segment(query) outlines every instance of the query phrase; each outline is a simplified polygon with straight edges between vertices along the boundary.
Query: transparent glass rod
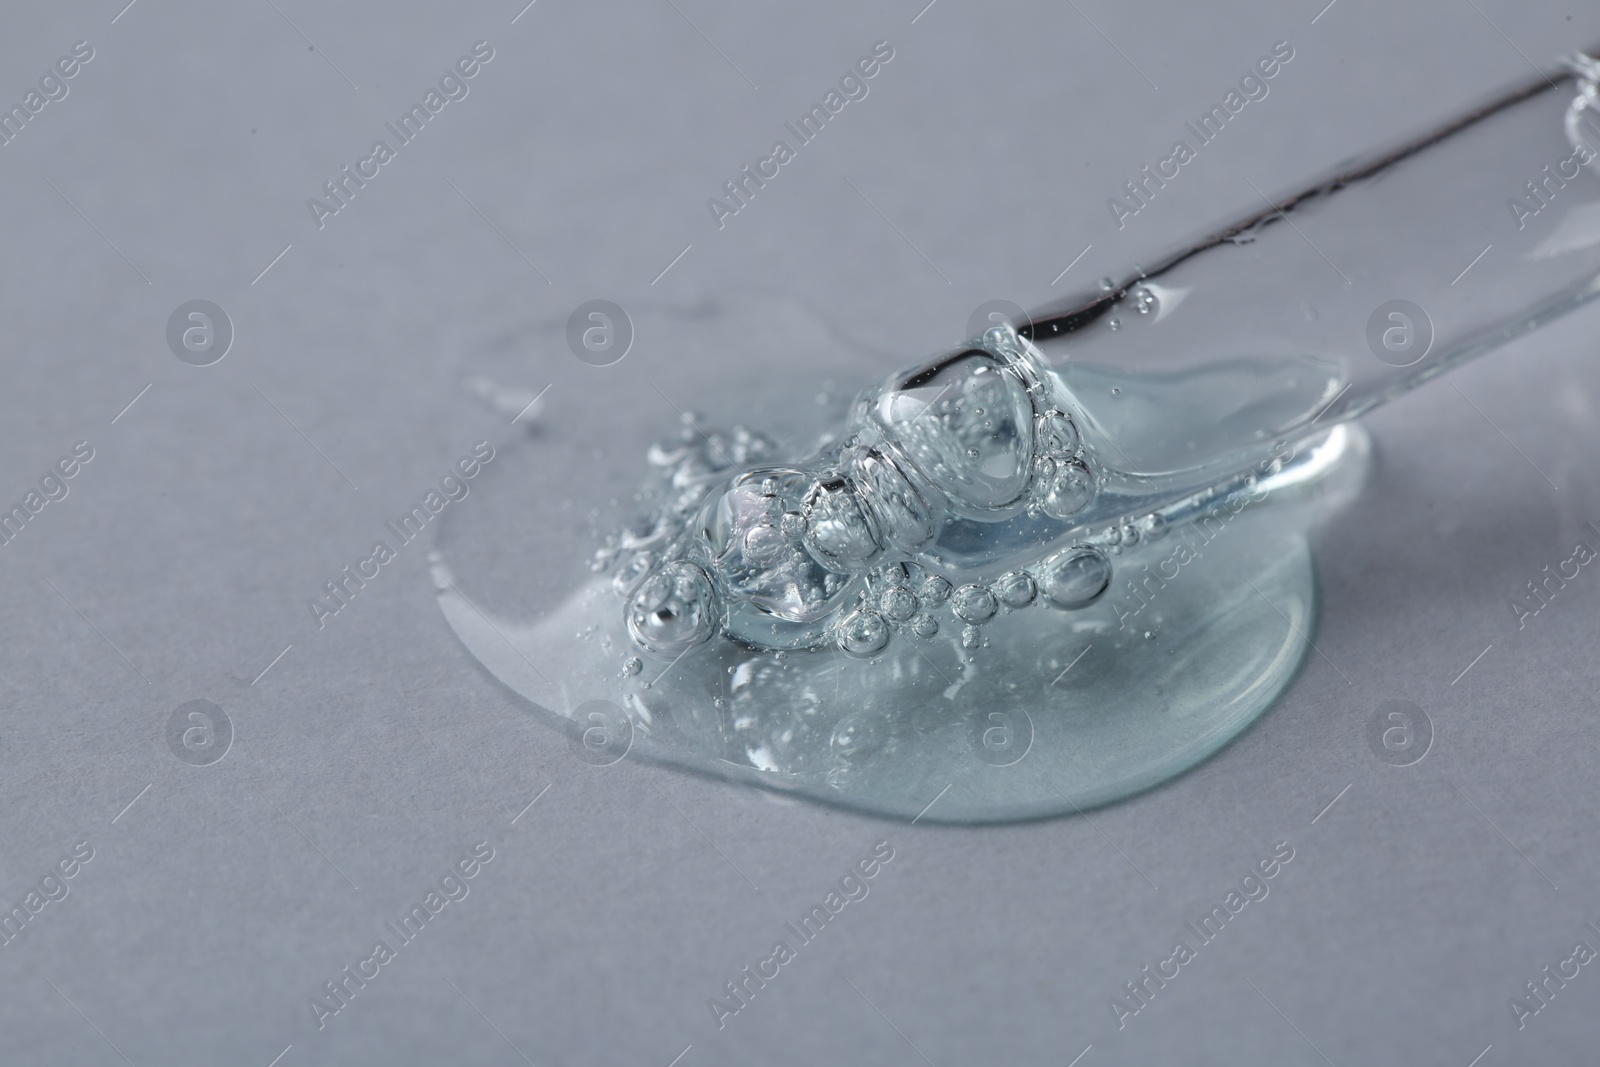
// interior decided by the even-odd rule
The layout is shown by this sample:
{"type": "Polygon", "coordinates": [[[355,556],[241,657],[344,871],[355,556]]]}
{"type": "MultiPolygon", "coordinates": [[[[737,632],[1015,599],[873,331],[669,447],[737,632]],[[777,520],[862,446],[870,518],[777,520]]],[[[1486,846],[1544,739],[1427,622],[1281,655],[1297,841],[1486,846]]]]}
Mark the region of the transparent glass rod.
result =
{"type": "Polygon", "coordinates": [[[1289,195],[1261,199],[1259,210],[1033,316],[1018,331],[1036,345],[1048,369],[1071,391],[1131,474],[1182,481],[1253,462],[1276,442],[1298,439],[1354,417],[1593,298],[1600,286],[1600,63],[1581,54],[1401,145],[1343,165],[1289,195]],[[1174,397],[1181,399],[1183,416],[1171,418],[1174,397]]]}

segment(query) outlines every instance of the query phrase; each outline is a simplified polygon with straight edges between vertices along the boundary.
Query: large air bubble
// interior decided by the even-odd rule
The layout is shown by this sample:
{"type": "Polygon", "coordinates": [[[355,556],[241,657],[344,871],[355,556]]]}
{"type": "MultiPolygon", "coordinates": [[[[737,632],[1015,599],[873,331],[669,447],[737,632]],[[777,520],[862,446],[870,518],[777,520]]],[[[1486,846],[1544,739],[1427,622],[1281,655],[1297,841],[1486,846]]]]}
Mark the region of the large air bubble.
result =
{"type": "Polygon", "coordinates": [[[945,497],[949,507],[958,513],[978,515],[1016,503],[1027,487],[1033,454],[1033,407],[1023,381],[987,351],[965,350],[896,380],[877,397],[873,411],[890,440],[945,497]]]}
{"type": "Polygon", "coordinates": [[[713,506],[707,528],[707,539],[714,557],[715,574],[724,587],[741,599],[782,620],[802,623],[819,620],[834,609],[847,584],[841,575],[819,564],[795,534],[802,518],[802,494],[810,489],[810,479],[805,473],[783,468],[760,468],[738,477],[713,506]]]}

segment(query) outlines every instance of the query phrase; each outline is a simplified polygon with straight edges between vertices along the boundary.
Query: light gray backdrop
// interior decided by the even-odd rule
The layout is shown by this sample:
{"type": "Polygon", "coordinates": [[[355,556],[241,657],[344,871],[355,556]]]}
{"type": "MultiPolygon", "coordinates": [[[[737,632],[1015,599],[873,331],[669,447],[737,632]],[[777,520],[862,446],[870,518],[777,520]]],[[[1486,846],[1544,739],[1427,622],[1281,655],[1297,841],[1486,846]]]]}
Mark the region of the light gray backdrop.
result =
{"type": "MultiPolygon", "coordinates": [[[[0,104],[17,103],[80,40],[94,55],[0,152],[1,504],[16,504],[78,440],[95,455],[0,553],[0,903],[20,905],[79,841],[94,854],[0,951],[0,1058],[8,1063],[587,1064],[1078,1063],[1572,1063],[1600,1037],[1600,974],[1586,966],[1519,1032],[1507,1001],[1583,941],[1600,948],[1593,763],[1600,578],[1583,573],[1521,631],[1506,599],[1582,540],[1598,545],[1596,310],[1571,317],[1371,419],[1379,450],[1369,491],[1317,543],[1324,606],[1315,653],[1281,704],[1228,749],[1182,779],[1090,817],[969,830],[881,822],[637,764],[595,769],[461,650],[436,609],[422,551],[408,550],[321,632],[304,604],[468,448],[509,421],[461,388],[475,353],[509,343],[524,388],[573,372],[559,333],[519,334],[598,297],[630,308],[640,340],[617,374],[656,362],[683,309],[781,294],[898,363],[958,340],[974,307],[997,296],[1034,306],[1256,199],[1246,180],[1271,190],[1430,121],[1600,34],[1600,16],[1554,2],[1120,4],[810,3],[785,7],[679,0],[347,4],[101,0],[6,11],[0,31],[0,104]],[[1280,39],[1296,50],[1270,91],[1119,234],[1104,201],[1280,39]],[[704,202],[880,39],[896,50],[870,91],[719,232],[704,202]],[[719,1031],[706,1004],[876,842],[896,857],[828,930],[719,1031]],[[1120,1030],[1108,1003],[1280,841],[1295,852],[1270,889],[1120,1030]],[[305,204],[479,40],[494,59],[320,231],[305,204]],[[480,840],[495,850],[470,887],[320,1029],[309,1003],[480,840]],[[179,362],[165,339],[169,315],[192,298],[219,304],[236,333],[225,359],[205,369],[179,362]],[[1423,762],[1396,769],[1368,747],[1367,719],[1396,698],[1424,708],[1437,735],[1423,762]],[[168,743],[173,710],[194,699],[221,706],[236,736],[221,762],[192,767],[168,743]]],[[[618,417],[674,421],[662,405],[618,417]]]]}

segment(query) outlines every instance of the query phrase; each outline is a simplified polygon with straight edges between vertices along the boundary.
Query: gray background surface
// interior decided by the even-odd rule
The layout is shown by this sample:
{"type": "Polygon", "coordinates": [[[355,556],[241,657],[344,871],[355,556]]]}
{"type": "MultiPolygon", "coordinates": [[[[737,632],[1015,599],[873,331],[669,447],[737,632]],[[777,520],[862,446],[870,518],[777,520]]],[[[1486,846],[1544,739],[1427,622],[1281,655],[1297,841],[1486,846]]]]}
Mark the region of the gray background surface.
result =
{"type": "MultiPolygon", "coordinates": [[[[1315,654],[1280,705],[1228,749],[1178,781],[1085,818],[970,830],[886,823],[627,762],[597,770],[470,659],[447,630],[414,547],[321,632],[304,603],[476,440],[505,425],[460,385],[473,353],[512,337],[530,390],[574,364],[557,334],[514,340],[597,296],[629,307],[641,339],[616,373],[746,355],[694,349],[679,309],[783,293],[896,364],[958,339],[973,308],[994,296],[1033,306],[1253,201],[1248,181],[1271,190],[1434,119],[1600,34],[1600,18],[1573,5],[1492,0],[1213,5],[816,3],[780,8],[709,2],[380,4],[98,2],[8,11],[0,38],[0,101],[12,103],[80,38],[96,56],[0,156],[0,304],[7,384],[0,396],[0,496],[9,508],[79,439],[96,457],[1,555],[0,902],[17,902],[79,840],[95,858],[0,953],[0,1058],[9,1063],[553,1064],[1004,1063],[1135,1063],[1471,1063],[1575,1063],[1600,1034],[1600,977],[1589,966],[1519,1033],[1506,1002],[1600,922],[1594,654],[1600,583],[1588,570],[1520,632],[1505,600],[1600,521],[1592,307],[1378,414],[1370,491],[1318,539],[1324,605],[1315,654]],[[1297,50],[1270,93],[1120,234],[1104,201],[1277,40],[1297,50]],[[870,91],[720,233],[704,202],[880,38],[897,51],[870,91]],[[303,204],[478,39],[496,56],[434,123],[320,232],[303,204]],[[880,840],[897,853],[871,888],[720,1032],[705,1003],[880,840]],[[1119,1032],[1108,1003],[1280,840],[1296,852],[1271,889],[1119,1032]],[[320,1031],[308,1003],[479,840],[496,850],[470,889],[320,1031]],[[226,359],[203,370],[178,362],[163,340],[167,315],[193,297],[224,306],[238,334],[226,359]],[[221,763],[193,768],[173,757],[163,732],[175,706],[196,698],[221,704],[238,735],[221,763]],[[1438,734],[1425,761],[1393,769],[1367,747],[1366,720],[1390,698],[1421,704],[1438,734]]],[[[617,413],[672,424],[665,407],[617,413]]]]}

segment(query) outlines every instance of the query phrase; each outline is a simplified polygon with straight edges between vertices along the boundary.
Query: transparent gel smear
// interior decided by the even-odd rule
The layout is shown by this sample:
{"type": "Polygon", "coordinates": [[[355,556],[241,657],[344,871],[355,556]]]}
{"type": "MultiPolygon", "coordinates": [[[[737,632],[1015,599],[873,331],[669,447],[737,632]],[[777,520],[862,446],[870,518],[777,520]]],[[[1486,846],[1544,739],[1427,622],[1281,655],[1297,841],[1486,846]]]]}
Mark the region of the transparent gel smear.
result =
{"type": "MultiPolygon", "coordinates": [[[[654,393],[622,382],[628,401],[575,387],[566,405],[552,405],[529,432],[502,444],[466,506],[446,512],[433,567],[441,606],[452,629],[495,678],[533,703],[590,763],[642,758],[879,814],[912,818],[939,796],[922,821],[995,822],[1065,813],[1133,794],[1181,772],[1219,748],[1272,704],[1303,660],[1314,621],[1314,580],[1303,531],[1313,516],[1350,496],[1364,455],[1364,438],[1344,427],[1326,435],[1252,492],[1218,496],[1210,526],[1179,524],[1106,552],[1124,584],[1152,569],[1177,575],[1133,590],[1115,586],[1082,611],[1045,607],[1043,589],[990,586],[1020,608],[996,600],[970,649],[952,596],[888,620],[895,632],[881,653],[861,659],[838,649],[759,650],[721,635],[674,658],[639,656],[625,627],[618,567],[591,571],[593,552],[608,530],[629,529],[649,549],[651,531],[628,526],[640,504],[595,470],[615,466],[640,485],[648,453],[671,449],[651,433],[672,429],[676,413],[654,393]],[[603,449],[587,429],[601,413],[634,401],[665,417],[646,424],[614,419],[603,449]],[[912,630],[919,616],[935,618],[938,632],[924,639],[912,630]]],[[[738,410],[770,436],[774,455],[799,455],[842,418],[868,359],[792,303],[756,300],[697,319],[684,329],[684,345],[723,345],[766,332],[765,382],[775,398],[816,397],[818,379],[836,374],[828,403],[771,403],[752,411],[734,386],[705,381],[698,408],[738,410]],[[820,367],[813,354],[825,343],[838,365],[820,367]]],[[[1237,404],[1237,367],[1168,382],[1076,367],[1073,379],[1106,395],[1121,380],[1151,403],[1183,406],[1140,414],[1170,428],[1222,424],[1214,415],[1237,404]]],[[[1311,380],[1289,391],[1297,404],[1325,403],[1337,383],[1311,380]]],[[[509,369],[482,358],[489,375],[509,369]]]]}
{"type": "MultiPolygon", "coordinates": [[[[589,763],[635,756],[886,815],[956,822],[1000,821],[1062,813],[1127,796],[1191,767],[1240,731],[1284,692],[1311,643],[1316,601],[1306,532],[1358,490],[1367,440],[1350,420],[1600,294],[1600,65],[1581,58],[1401,145],[1356,162],[1123,275],[909,369],[844,341],[791,302],[749,300],[695,309],[647,332],[652,343],[622,370],[544,359],[553,398],[476,484],[476,501],[447,514],[433,570],[446,619],[486,669],[568,731],[589,763]],[[661,437],[688,406],[706,413],[661,437]]],[[[478,355],[477,376],[528,386],[518,350],[559,351],[553,323],[478,355]]]]}

